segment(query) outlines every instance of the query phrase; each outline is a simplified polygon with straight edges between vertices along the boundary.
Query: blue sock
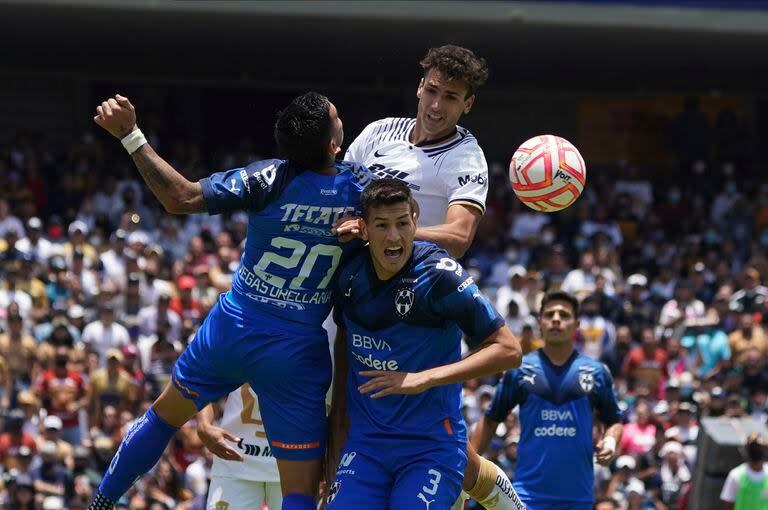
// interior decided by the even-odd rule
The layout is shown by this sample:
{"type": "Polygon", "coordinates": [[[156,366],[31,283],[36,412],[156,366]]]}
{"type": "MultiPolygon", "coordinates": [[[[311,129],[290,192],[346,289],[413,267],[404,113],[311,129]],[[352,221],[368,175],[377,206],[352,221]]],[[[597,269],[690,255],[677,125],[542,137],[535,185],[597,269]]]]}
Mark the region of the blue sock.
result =
{"type": "Polygon", "coordinates": [[[154,409],[150,407],[146,413],[135,423],[125,436],[106,473],[99,487],[99,495],[114,503],[119,500],[138,478],[147,472],[156,464],[170,441],[178,429],[167,423],[155,413],[154,409]]]}
{"type": "Polygon", "coordinates": [[[313,498],[302,494],[288,494],[283,497],[282,510],[316,510],[317,505],[313,498]]]}

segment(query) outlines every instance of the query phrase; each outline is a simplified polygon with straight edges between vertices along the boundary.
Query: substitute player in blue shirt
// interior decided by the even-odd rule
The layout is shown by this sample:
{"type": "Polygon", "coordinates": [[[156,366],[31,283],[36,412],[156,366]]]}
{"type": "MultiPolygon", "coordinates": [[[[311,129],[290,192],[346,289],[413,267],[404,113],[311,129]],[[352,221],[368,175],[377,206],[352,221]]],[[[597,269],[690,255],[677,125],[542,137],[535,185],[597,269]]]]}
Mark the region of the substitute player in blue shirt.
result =
{"type": "Polygon", "coordinates": [[[514,487],[529,510],[590,510],[593,504],[594,454],[600,464],[609,464],[620,441],[622,429],[619,410],[610,373],[604,364],[578,353],[573,346],[574,334],[578,326],[578,300],[565,292],[554,292],[544,296],[539,320],[545,347],[524,356],[521,367],[507,372],[497,387],[492,405],[478,424],[471,442],[478,452],[485,451],[499,423],[504,422],[508,414],[518,405],[521,428],[514,487]],[[593,443],[594,410],[607,429],[596,447],[593,443]]]}
{"type": "Polygon", "coordinates": [[[276,142],[288,160],[273,159],[218,173],[194,183],[187,180],[154,152],[136,125],[135,110],[127,98],[119,95],[100,104],[94,121],[122,141],[145,181],[169,213],[217,213],[233,210],[249,211],[249,224],[244,252],[230,291],[222,295],[175,366],[168,387],[126,435],[110,465],[91,509],[111,508],[135,480],[154,465],[177,430],[200,409],[247,382],[258,395],[267,436],[280,473],[284,510],[314,510],[326,437],[325,396],[331,380],[331,361],[323,321],[330,311],[332,278],[344,255],[357,247],[340,244],[330,227],[341,215],[358,211],[359,196],[371,176],[363,166],[334,162],[343,140],[342,124],[334,105],[317,93],[308,93],[294,100],[278,117],[275,127],[276,142]]]}
{"type": "Polygon", "coordinates": [[[429,242],[414,242],[417,214],[409,187],[397,179],[380,179],[367,186],[361,197],[363,235],[370,247],[357,255],[340,270],[334,289],[334,317],[339,328],[337,339],[345,339],[348,363],[346,393],[350,429],[336,475],[328,489],[328,510],[368,510],[407,509],[448,510],[459,496],[466,460],[466,427],[461,412],[461,384],[463,380],[492,374],[519,365],[521,348],[497,312],[479,290],[471,277],[446,251],[429,242]],[[460,344],[462,331],[480,343],[478,350],[461,360],[460,344]]]}

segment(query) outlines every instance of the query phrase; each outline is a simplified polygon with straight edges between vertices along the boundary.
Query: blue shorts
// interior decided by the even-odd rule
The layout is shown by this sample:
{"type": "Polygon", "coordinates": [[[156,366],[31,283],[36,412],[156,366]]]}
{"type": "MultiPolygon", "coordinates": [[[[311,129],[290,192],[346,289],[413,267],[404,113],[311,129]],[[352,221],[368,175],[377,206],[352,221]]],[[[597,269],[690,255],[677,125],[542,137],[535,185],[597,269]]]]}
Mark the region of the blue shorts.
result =
{"type": "Polygon", "coordinates": [[[449,510],[459,497],[466,464],[466,443],[462,441],[445,442],[392,438],[383,439],[348,439],[333,483],[328,488],[328,510],[399,510],[404,509],[449,510]]]}
{"type": "Polygon", "coordinates": [[[258,396],[260,409],[266,433],[275,458],[289,460],[305,460],[322,458],[324,454],[327,428],[325,398],[331,379],[331,362],[326,331],[319,325],[315,328],[275,320],[274,316],[245,314],[222,295],[198,330],[194,339],[178,359],[172,374],[173,385],[201,409],[247,382],[258,396]]]}

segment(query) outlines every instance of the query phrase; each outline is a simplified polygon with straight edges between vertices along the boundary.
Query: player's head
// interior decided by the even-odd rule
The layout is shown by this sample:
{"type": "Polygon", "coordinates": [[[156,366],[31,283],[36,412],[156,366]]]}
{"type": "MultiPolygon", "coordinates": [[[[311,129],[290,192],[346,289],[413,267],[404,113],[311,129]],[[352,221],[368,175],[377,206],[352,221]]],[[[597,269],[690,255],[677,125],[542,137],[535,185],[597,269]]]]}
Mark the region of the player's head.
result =
{"type": "Polygon", "coordinates": [[[573,296],[565,292],[558,291],[547,293],[544,297],[541,304],[539,321],[542,337],[546,343],[551,344],[565,342],[573,342],[573,338],[579,323],[577,319],[579,311],[579,301],[573,296]]]}
{"type": "Polygon", "coordinates": [[[394,275],[406,264],[412,252],[418,214],[416,203],[407,185],[396,179],[387,178],[374,181],[365,188],[360,198],[363,217],[363,238],[368,241],[373,264],[379,278],[387,279],[394,275]]]}
{"type": "Polygon", "coordinates": [[[425,72],[416,91],[419,99],[417,122],[430,139],[436,139],[449,134],[453,131],[462,114],[469,113],[475,100],[476,91],[484,84],[488,76],[488,68],[484,59],[477,57],[471,50],[458,46],[447,45],[430,49],[420,63],[425,72]]]}
{"type": "Polygon", "coordinates": [[[318,169],[332,165],[343,141],[343,126],[335,106],[324,96],[315,92],[308,92],[296,98],[285,108],[278,115],[274,130],[274,135],[280,155],[302,169],[318,169]]]}

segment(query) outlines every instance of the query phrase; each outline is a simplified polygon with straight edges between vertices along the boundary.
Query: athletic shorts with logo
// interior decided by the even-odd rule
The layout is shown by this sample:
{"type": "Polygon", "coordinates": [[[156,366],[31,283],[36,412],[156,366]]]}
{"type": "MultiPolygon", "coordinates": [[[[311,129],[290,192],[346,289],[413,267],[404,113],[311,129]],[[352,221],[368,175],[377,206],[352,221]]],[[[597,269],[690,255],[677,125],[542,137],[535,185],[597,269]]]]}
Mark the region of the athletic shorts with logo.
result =
{"type": "Polygon", "coordinates": [[[321,458],[324,454],[327,428],[325,398],[331,379],[331,362],[326,331],[319,325],[314,330],[302,325],[280,320],[271,315],[244,314],[223,293],[197,332],[193,340],[177,361],[172,374],[173,385],[201,409],[247,382],[258,396],[265,429],[274,457],[289,460],[304,460],[321,458]]]}
{"type": "Polygon", "coordinates": [[[404,509],[449,510],[459,497],[466,461],[466,443],[458,441],[427,441],[423,439],[395,438],[362,438],[350,438],[347,442],[334,480],[328,488],[328,510],[400,510],[404,509]]]}

